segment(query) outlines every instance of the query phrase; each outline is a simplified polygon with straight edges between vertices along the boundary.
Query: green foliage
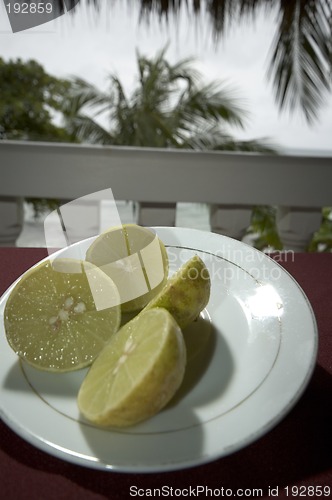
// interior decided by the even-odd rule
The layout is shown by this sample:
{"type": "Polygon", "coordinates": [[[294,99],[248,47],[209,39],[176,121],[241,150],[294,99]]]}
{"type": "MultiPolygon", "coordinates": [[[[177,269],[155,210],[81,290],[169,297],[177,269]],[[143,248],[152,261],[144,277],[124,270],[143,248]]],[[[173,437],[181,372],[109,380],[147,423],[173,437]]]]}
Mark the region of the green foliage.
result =
{"type": "MultiPolygon", "coordinates": [[[[275,207],[269,206],[257,206],[253,208],[250,227],[248,229],[247,234],[253,235],[253,244],[257,249],[262,250],[269,249],[282,250],[283,246],[279,236],[276,221],[276,211],[275,207]]],[[[315,232],[308,246],[307,251],[310,252],[332,252],[332,207],[326,207],[322,209],[322,221],[319,230],[315,232]]]]}
{"type": "Polygon", "coordinates": [[[44,71],[43,67],[33,60],[24,62],[20,59],[5,61],[0,57],[0,79],[1,83],[0,104],[0,119],[2,138],[14,140],[69,141],[73,139],[64,128],[54,124],[54,117],[61,109],[61,102],[69,87],[69,82],[49,75],[44,71]]]}
{"type": "Polygon", "coordinates": [[[46,213],[44,212],[49,212],[57,209],[60,205],[60,201],[56,199],[42,198],[36,198],[28,197],[30,198],[26,198],[26,202],[32,205],[32,206],[34,213],[34,218],[37,219],[44,214],[46,213]]]}
{"type": "Polygon", "coordinates": [[[276,208],[272,206],[257,206],[253,208],[250,227],[248,229],[248,234],[252,234],[254,237],[254,247],[261,250],[267,249],[282,250],[283,246],[279,236],[276,224],[276,208]]]}
{"type": "Polygon", "coordinates": [[[321,225],[319,229],[313,236],[308,248],[308,252],[319,252],[317,251],[326,252],[332,252],[332,207],[325,207],[322,211],[322,221],[321,225]]]}

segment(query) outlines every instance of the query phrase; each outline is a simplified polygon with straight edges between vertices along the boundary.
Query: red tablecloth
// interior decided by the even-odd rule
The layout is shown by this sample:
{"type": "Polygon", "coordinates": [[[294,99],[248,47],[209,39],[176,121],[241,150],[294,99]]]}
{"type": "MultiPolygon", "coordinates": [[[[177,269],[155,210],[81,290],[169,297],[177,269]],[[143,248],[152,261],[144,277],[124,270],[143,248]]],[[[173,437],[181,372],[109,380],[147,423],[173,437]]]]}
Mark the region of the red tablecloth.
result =
{"type": "MultiPolygon", "coordinates": [[[[278,256],[278,262],[291,273],[301,286],[311,302],[317,321],[319,333],[319,350],[317,364],[312,378],[303,396],[286,418],[265,436],[243,450],[209,464],[181,471],[153,474],[133,474],[98,471],[77,466],[53,457],[33,447],[14,434],[4,423],[0,422],[0,491],[3,498],[12,499],[72,499],[131,498],[135,493],[147,496],[158,496],[158,491],[152,492],[154,488],[160,489],[160,493],[172,497],[178,496],[181,489],[190,496],[205,496],[197,486],[208,488],[206,496],[214,496],[239,498],[245,496],[261,498],[285,498],[296,496],[316,498],[313,492],[316,487],[316,497],[320,496],[320,487],[330,486],[332,495],[332,293],[332,254],[296,254],[293,258],[282,259],[278,256]]],[[[25,270],[46,255],[45,249],[0,248],[0,295],[25,270]]]]}

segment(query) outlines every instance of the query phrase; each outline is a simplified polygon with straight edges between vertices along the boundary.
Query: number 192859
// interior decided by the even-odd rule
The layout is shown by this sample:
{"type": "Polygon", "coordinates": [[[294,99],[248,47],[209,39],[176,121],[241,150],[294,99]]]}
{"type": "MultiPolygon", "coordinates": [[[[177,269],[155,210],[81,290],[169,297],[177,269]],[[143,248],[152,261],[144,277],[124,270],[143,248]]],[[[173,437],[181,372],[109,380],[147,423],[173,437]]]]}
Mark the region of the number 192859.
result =
{"type": "Polygon", "coordinates": [[[330,496],[331,492],[330,486],[307,486],[301,485],[303,486],[288,486],[284,487],[285,493],[286,491],[286,496],[295,497],[326,497],[330,496]]]}
{"type": "Polygon", "coordinates": [[[8,14],[14,13],[15,14],[43,14],[45,13],[50,14],[53,10],[53,6],[51,2],[44,3],[46,2],[31,3],[23,2],[24,3],[15,2],[14,4],[10,3],[6,4],[8,14]]]}

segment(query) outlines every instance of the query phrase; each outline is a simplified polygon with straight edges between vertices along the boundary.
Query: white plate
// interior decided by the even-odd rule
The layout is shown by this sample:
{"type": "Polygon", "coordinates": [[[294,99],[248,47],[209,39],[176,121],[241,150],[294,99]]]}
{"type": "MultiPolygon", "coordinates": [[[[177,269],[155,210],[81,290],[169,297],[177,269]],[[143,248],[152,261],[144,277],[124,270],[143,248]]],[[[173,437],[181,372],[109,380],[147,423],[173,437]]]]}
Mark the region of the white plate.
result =
{"type": "MultiPolygon", "coordinates": [[[[193,255],[198,254],[205,262],[210,272],[212,282],[210,302],[192,328],[193,352],[190,348],[187,373],[182,389],[171,405],[155,417],[137,426],[121,431],[102,430],[88,424],[80,417],[76,404],[76,395],[85,371],[68,374],[54,374],[37,371],[20,362],[7,343],[3,323],[3,313],[6,301],[12,287],[3,295],[0,304],[0,409],[2,418],[17,434],[44,451],[68,461],[94,468],[133,472],[150,472],[180,469],[208,462],[236,451],[258,439],[279,422],[293,406],[304,390],[311,376],[317,355],[317,332],[315,318],[307,298],[294,279],[273,260],[245,244],[223,236],[196,230],[164,227],[155,229],[168,248],[171,272],[193,255]]],[[[60,251],[62,255],[83,259],[92,238],[60,251]]]]}

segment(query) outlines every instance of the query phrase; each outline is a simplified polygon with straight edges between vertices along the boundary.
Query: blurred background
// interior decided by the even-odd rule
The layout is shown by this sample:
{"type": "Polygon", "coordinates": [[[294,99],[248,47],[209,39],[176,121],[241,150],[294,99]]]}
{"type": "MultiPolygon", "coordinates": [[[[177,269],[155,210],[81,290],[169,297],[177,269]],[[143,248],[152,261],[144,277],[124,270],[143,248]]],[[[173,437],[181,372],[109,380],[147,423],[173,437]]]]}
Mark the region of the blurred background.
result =
{"type": "MultiPolygon", "coordinates": [[[[0,2],[0,135],[2,141],[36,141],[81,143],[120,146],[216,150],[262,154],[331,158],[332,153],[332,99],[330,88],[332,49],[331,25],[332,3],[326,0],[289,1],[245,0],[194,0],[169,2],[164,0],[81,0],[68,2],[58,2],[64,14],[44,24],[13,33],[4,2],[0,2]]],[[[329,205],[295,215],[273,206],[251,206],[248,227],[240,238],[263,250],[284,249],[285,243],[280,231],[292,231],[292,224],[305,225],[306,241],[298,247],[308,251],[332,251],[332,219],[329,205]]],[[[22,246],[35,246],[43,242],[39,237],[44,217],[58,205],[59,199],[23,198],[23,228],[15,243],[22,246]]],[[[178,200],[176,217],[181,225],[191,226],[195,218],[200,228],[211,230],[211,215],[205,204],[185,204],[178,200]]],[[[141,208],[127,200],[122,200],[118,207],[126,220],[134,219],[141,208]]],[[[1,175],[5,175],[3,167],[0,163],[1,175]]]]}

